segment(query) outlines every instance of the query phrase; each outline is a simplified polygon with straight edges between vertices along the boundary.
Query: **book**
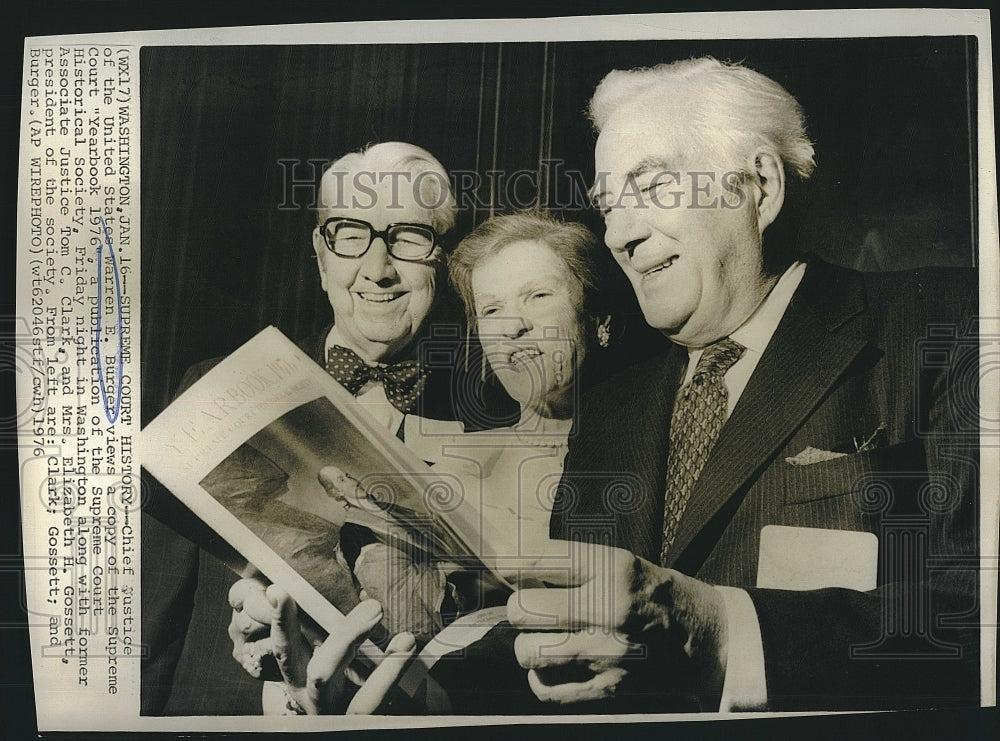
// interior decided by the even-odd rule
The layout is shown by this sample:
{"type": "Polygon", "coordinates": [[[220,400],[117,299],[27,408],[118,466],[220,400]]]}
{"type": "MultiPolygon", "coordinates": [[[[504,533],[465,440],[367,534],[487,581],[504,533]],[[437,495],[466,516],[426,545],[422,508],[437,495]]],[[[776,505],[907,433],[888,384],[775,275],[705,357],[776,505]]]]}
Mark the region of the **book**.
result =
{"type": "MultiPolygon", "coordinates": [[[[336,559],[339,528],[348,520],[369,527],[388,540],[397,540],[426,552],[431,558],[489,571],[477,554],[481,528],[479,508],[464,500],[456,478],[436,472],[361,408],[353,396],[279,330],[269,326],[215,366],[181,394],[141,431],[146,468],[178,501],[171,523],[245,577],[260,573],[283,588],[324,631],[334,633],[359,599],[350,571],[336,559]],[[372,506],[346,508],[322,486],[318,473],[331,464],[358,482],[372,506]],[[197,523],[177,513],[187,509],[199,519],[197,523]]],[[[368,641],[360,652],[376,664],[381,653],[368,641]]],[[[171,503],[159,503],[159,510],[170,509],[171,503]]]]}

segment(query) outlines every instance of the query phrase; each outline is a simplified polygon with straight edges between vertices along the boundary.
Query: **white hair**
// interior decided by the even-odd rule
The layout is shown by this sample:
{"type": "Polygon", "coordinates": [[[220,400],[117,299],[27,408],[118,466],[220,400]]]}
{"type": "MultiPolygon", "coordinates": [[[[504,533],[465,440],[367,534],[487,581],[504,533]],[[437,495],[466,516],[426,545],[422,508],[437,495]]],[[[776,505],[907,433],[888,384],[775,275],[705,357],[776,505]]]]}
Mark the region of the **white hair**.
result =
{"type": "MultiPolygon", "coordinates": [[[[400,188],[412,188],[414,197],[420,205],[431,213],[432,226],[442,236],[454,227],[457,214],[457,207],[447,171],[433,155],[419,146],[404,142],[390,141],[375,144],[344,155],[332,163],[325,171],[321,179],[320,201],[316,216],[320,225],[327,217],[328,204],[337,202],[337,184],[360,173],[372,174],[373,178],[392,173],[404,173],[412,176],[396,180],[400,188]]],[[[374,180],[366,182],[370,185],[374,180]]]]}
{"type": "Polygon", "coordinates": [[[675,101],[675,108],[682,116],[691,139],[690,147],[708,163],[722,154],[739,167],[746,167],[745,159],[760,147],[767,147],[779,156],[785,165],[805,180],[815,168],[813,145],[806,132],[804,112],[794,97],[773,80],[740,64],[723,63],[711,56],[658,65],[654,67],[612,71],[598,85],[590,102],[589,115],[599,133],[620,106],[641,97],[654,97],[668,105],[675,101]]]}

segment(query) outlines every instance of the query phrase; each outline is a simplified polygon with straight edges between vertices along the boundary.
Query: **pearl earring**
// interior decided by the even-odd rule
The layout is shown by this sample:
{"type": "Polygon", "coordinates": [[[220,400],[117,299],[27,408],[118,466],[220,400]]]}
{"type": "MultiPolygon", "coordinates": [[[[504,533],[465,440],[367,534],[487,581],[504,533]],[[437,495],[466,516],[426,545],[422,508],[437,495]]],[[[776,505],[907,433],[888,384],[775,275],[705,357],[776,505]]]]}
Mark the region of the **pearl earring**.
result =
{"type": "Polygon", "coordinates": [[[609,328],[607,322],[597,325],[597,337],[600,347],[605,348],[609,346],[611,337],[609,328]]]}

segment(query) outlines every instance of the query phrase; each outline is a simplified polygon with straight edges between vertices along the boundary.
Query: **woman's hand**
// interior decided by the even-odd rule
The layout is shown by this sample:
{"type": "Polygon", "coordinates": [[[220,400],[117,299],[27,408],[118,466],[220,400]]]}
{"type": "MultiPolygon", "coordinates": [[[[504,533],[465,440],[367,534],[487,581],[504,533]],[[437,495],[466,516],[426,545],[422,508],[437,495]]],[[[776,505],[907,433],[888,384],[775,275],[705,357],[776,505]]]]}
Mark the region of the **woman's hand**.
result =
{"type": "Polygon", "coordinates": [[[345,709],[348,714],[373,713],[383,701],[417,648],[412,634],[402,633],[394,637],[387,648],[385,657],[364,682],[350,666],[360,645],[381,620],[382,608],[375,600],[364,600],[346,616],[342,629],[322,640],[305,632],[299,618],[297,604],[277,585],[268,586],[258,579],[242,579],[230,589],[229,600],[234,612],[228,631],[233,644],[233,657],[255,678],[283,681],[287,701],[287,710],[298,713],[319,714],[331,713],[344,706],[348,678],[360,687],[345,709]]]}

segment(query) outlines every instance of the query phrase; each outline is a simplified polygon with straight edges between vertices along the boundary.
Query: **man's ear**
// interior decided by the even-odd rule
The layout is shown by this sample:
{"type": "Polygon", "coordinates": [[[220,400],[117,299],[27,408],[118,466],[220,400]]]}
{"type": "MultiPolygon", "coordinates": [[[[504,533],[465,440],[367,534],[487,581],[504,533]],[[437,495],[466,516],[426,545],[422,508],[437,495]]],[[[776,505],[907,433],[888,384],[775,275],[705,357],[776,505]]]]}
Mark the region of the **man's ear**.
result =
{"type": "Polygon", "coordinates": [[[327,247],[318,227],[315,227],[312,232],[312,242],[315,255],[321,283],[323,290],[327,291],[327,277],[325,263],[325,254],[327,251],[327,247]]]}
{"type": "Polygon", "coordinates": [[[760,149],[755,153],[752,165],[756,173],[759,189],[757,196],[758,226],[761,233],[776,219],[783,205],[785,193],[785,173],[782,160],[770,150],[760,149]]]}

